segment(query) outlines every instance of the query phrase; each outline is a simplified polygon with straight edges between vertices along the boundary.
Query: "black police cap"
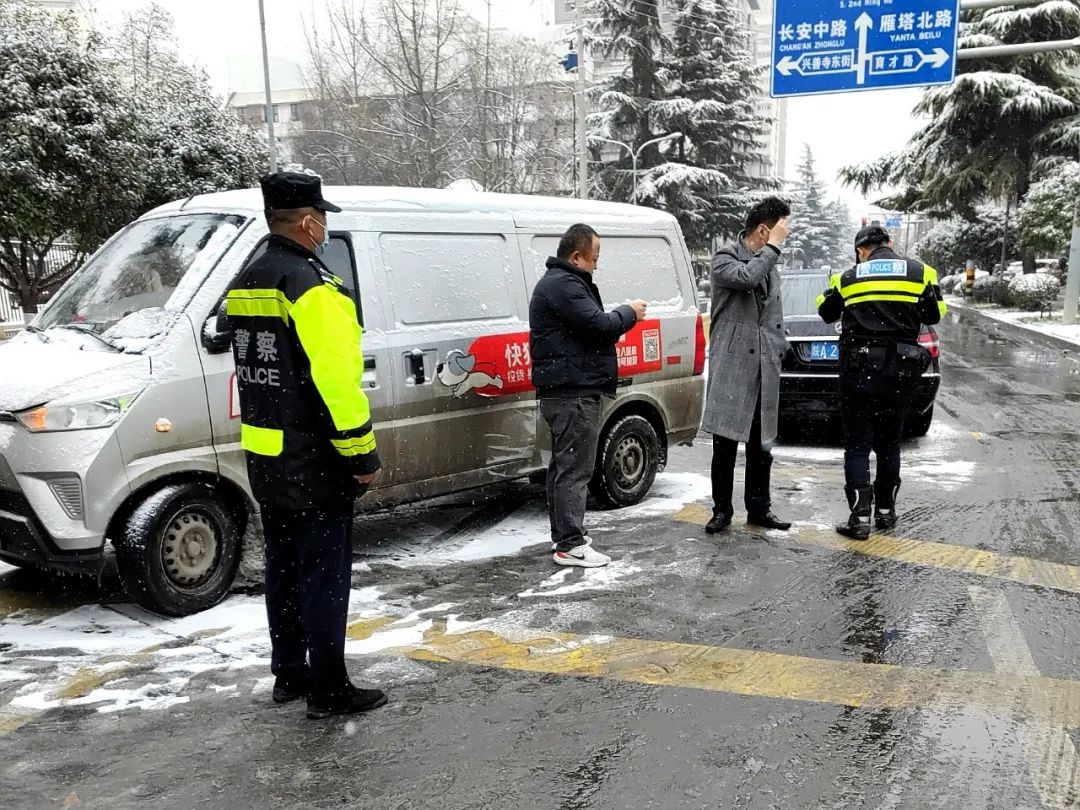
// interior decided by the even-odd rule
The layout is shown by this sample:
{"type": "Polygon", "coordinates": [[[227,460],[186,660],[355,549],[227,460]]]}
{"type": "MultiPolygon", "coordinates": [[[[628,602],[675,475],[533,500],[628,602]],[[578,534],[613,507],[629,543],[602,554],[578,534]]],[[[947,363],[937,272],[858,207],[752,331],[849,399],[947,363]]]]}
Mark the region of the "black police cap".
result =
{"type": "Polygon", "coordinates": [[[341,208],[323,199],[321,177],[295,172],[278,172],[264,176],[261,181],[265,210],[312,208],[322,211],[334,213],[341,212],[341,208]]]}
{"type": "Polygon", "coordinates": [[[883,244],[889,242],[892,238],[888,232],[881,225],[871,225],[861,229],[857,234],[855,238],[855,248],[862,247],[871,244],[883,244]]]}

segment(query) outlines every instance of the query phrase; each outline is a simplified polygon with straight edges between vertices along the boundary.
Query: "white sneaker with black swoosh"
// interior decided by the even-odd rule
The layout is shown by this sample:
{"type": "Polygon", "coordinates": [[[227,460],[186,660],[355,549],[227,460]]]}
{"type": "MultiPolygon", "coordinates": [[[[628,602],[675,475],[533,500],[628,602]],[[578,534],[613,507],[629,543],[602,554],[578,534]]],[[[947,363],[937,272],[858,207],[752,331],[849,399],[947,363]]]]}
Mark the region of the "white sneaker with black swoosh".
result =
{"type": "MultiPolygon", "coordinates": [[[[585,545],[590,546],[593,544],[593,540],[590,536],[586,535],[583,538],[585,545]]],[[[552,541],[551,548],[552,553],[558,550],[558,541],[552,541]]]]}
{"type": "Polygon", "coordinates": [[[556,551],[553,556],[553,560],[557,565],[564,566],[588,568],[596,568],[605,566],[611,562],[610,557],[597,551],[589,545],[580,545],[568,551],[556,551]]]}

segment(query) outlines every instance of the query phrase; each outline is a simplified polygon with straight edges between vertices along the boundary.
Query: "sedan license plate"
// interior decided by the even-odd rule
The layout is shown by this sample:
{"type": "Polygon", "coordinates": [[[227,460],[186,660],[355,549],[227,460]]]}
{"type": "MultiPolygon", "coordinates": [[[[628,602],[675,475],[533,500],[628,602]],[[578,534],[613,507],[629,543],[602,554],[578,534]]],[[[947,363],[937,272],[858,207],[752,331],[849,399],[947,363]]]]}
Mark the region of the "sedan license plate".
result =
{"type": "Polygon", "coordinates": [[[839,342],[835,341],[813,341],[811,344],[811,361],[839,361],[839,342]]]}

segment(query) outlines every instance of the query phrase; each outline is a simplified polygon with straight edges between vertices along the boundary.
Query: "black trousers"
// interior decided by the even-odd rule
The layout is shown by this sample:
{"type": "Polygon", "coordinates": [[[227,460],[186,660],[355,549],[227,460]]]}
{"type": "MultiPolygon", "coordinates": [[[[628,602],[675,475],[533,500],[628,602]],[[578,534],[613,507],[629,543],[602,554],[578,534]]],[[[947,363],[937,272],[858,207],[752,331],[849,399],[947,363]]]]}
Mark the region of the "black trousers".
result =
{"type": "Polygon", "coordinates": [[[587,504],[588,486],[595,469],[601,407],[600,396],[546,398],[540,399],[540,410],[551,431],[552,449],[547,478],[547,497],[552,541],[558,544],[558,551],[567,551],[584,543],[584,522],[587,504]]]}
{"type": "Polygon", "coordinates": [[[342,693],[350,684],[343,655],[351,581],[352,549],[352,509],[346,507],[339,511],[306,510],[302,511],[263,510],[266,553],[265,593],[272,647],[271,669],[276,676],[296,680],[310,679],[314,697],[331,696],[342,693]]]}
{"type": "Polygon", "coordinates": [[[872,451],[877,457],[877,486],[887,490],[900,484],[901,462],[901,444],[905,419],[908,411],[908,397],[903,387],[895,380],[873,371],[843,372],[841,378],[842,415],[845,456],[845,480],[847,488],[862,489],[871,487],[870,456],[872,451]]]}
{"type": "MultiPolygon", "coordinates": [[[[748,513],[755,516],[771,511],[771,470],[773,463],[772,453],[761,444],[761,410],[759,401],[749,438],[746,444],[746,466],[744,504],[748,513]]],[[[714,435],[711,471],[711,480],[715,514],[724,514],[730,517],[734,514],[733,501],[734,474],[739,441],[714,435]]]]}

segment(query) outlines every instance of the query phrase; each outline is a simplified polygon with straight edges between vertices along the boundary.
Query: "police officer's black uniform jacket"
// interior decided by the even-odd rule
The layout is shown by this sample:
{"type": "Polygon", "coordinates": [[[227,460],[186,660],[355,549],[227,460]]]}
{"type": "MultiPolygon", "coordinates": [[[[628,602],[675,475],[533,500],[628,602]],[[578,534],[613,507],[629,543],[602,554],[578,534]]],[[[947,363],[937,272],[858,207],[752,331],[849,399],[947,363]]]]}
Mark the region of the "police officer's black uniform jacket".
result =
{"type": "Polygon", "coordinates": [[[900,256],[888,247],[883,246],[876,249],[866,261],[831,277],[828,291],[818,298],[819,315],[828,324],[842,319],[842,348],[869,343],[885,343],[891,341],[902,344],[917,344],[922,324],[932,325],[938,323],[947,311],[941,297],[936,270],[920,261],[900,256]]]}
{"type": "Polygon", "coordinates": [[[363,368],[361,330],[353,301],[336,278],[314,254],[289,238],[272,235],[266,251],[243,270],[226,296],[238,377],[242,417],[241,442],[247,456],[250,482],[255,498],[265,508],[285,509],[344,508],[361,492],[354,476],[374,473],[380,468],[369,403],[361,387],[363,368]]]}

